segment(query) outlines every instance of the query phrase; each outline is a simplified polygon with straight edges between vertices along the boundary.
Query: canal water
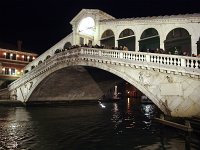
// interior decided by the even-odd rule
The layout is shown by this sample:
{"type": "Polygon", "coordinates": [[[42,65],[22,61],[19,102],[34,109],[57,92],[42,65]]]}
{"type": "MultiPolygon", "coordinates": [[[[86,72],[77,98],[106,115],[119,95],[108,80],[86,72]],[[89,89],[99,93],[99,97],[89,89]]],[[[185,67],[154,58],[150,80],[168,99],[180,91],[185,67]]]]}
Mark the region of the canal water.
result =
{"type": "Polygon", "coordinates": [[[69,103],[65,105],[53,106],[16,107],[0,107],[0,150],[13,150],[17,149],[22,150],[22,149],[29,150],[175,150],[194,149],[198,149],[198,144],[196,145],[187,142],[183,133],[172,128],[162,127],[151,120],[154,116],[158,115],[157,108],[152,104],[142,104],[135,99],[125,99],[117,102],[69,103]]]}

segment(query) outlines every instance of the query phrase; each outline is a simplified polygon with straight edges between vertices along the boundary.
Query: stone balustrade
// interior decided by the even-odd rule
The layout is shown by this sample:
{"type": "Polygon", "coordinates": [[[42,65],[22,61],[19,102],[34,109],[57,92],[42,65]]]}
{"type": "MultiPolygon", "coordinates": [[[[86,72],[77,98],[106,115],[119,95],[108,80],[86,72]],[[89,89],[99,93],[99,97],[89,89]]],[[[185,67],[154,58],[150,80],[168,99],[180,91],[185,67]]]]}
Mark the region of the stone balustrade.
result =
{"type": "Polygon", "coordinates": [[[189,71],[193,74],[200,75],[200,58],[198,57],[183,56],[177,55],[172,55],[153,53],[136,52],[128,51],[123,51],[104,49],[85,48],[81,48],[81,54],[88,55],[110,58],[116,58],[122,60],[130,60],[134,61],[141,62],[151,63],[151,65],[155,64],[155,66],[160,65],[164,66],[164,65],[168,66],[172,68],[175,67],[175,68],[179,67],[184,68],[188,71],[189,71]]]}
{"type": "Polygon", "coordinates": [[[121,59],[132,60],[146,62],[150,62],[168,65],[175,66],[179,66],[183,67],[200,69],[200,58],[198,57],[183,56],[177,55],[172,55],[153,53],[134,52],[130,51],[121,51],[105,49],[84,48],[81,48],[81,53],[87,55],[92,55],[102,57],[120,58],[121,59]]]}

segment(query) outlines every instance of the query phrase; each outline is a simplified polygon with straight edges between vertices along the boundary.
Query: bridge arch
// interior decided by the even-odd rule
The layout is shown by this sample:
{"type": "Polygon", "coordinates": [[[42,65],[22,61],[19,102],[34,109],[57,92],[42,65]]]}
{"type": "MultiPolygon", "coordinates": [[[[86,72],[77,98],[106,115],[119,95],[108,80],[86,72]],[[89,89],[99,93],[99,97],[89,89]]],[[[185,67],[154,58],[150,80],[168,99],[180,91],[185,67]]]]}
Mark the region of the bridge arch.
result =
{"type": "Polygon", "coordinates": [[[104,31],[102,35],[100,40],[100,44],[104,46],[104,48],[110,48],[110,49],[114,47],[115,47],[115,37],[114,32],[110,29],[108,29],[104,31]]]}
{"type": "Polygon", "coordinates": [[[78,33],[84,35],[88,35],[93,36],[94,35],[95,21],[93,18],[94,17],[88,16],[87,16],[80,20],[79,24],[78,22],[78,26],[77,30],[78,28],[78,33]]]}
{"type": "Polygon", "coordinates": [[[94,43],[95,27],[96,23],[95,25],[95,19],[91,16],[84,16],[78,23],[77,30],[79,43],[76,43],[82,45],[86,44],[91,45],[94,43]]]}
{"type": "Polygon", "coordinates": [[[44,61],[48,60],[51,56],[49,55],[47,55],[44,61]]]}
{"type": "Polygon", "coordinates": [[[42,60],[41,59],[38,63],[38,65],[42,64],[42,60]]]}
{"type": "Polygon", "coordinates": [[[64,51],[66,49],[68,49],[73,45],[69,42],[66,42],[64,46],[63,47],[64,51]]]}
{"type": "MultiPolygon", "coordinates": [[[[134,73],[129,70],[130,69],[119,69],[114,67],[110,67],[106,64],[98,65],[94,62],[83,61],[73,60],[77,63],[69,64],[68,62],[59,64],[58,65],[57,67],[53,69],[48,69],[48,67],[45,71],[45,75],[41,75],[36,81],[34,84],[34,87],[31,88],[27,96],[26,97],[26,101],[28,101],[30,97],[33,92],[42,81],[50,75],[55,72],[61,69],[73,66],[87,66],[96,68],[101,69],[105,71],[109,72],[123,79],[128,82],[134,86],[138,89],[153,101],[165,114],[169,114],[170,112],[163,102],[159,100],[149,91],[147,89],[143,84],[142,82],[139,82],[135,79],[139,77],[137,76],[136,78],[134,77],[129,76],[134,73]]],[[[126,66],[120,66],[123,68],[126,66]]]]}
{"type": "Polygon", "coordinates": [[[61,49],[56,49],[54,53],[55,54],[62,52],[61,51],[61,49]]]}
{"type": "Polygon", "coordinates": [[[200,52],[200,36],[199,39],[196,44],[197,44],[197,53],[199,56],[200,52]]]}
{"type": "Polygon", "coordinates": [[[151,52],[151,50],[157,50],[155,49],[160,48],[160,37],[157,30],[154,28],[149,28],[147,29],[146,29],[143,31],[139,41],[139,50],[143,52],[146,52],[148,48],[151,52]]]}
{"type": "Polygon", "coordinates": [[[135,35],[132,29],[126,28],[128,29],[124,29],[120,34],[118,40],[118,47],[122,46],[126,46],[130,51],[135,51],[135,35]]]}
{"type": "Polygon", "coordinates": [[[179,27],[180,28],[175,28],[168,33],[166,37],[166,40],[164,42],[165,50],[170,53],[173,54],[183,54],[184,52],[188,54],[186,55],[191,55],[191,36],[187,30],[185,28],[179,27]],[[176,51],[177,49],[178,53],[174,51],[176,51]]]}

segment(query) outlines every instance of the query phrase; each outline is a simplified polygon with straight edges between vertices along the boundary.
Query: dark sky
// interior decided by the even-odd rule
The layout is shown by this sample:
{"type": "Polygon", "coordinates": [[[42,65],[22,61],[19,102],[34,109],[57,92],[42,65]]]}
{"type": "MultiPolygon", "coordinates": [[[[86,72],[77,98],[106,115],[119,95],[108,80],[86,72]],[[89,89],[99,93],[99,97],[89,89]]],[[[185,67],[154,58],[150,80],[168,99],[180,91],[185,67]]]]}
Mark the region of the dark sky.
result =
{"type": "Polygon", "coordinates": [[[72,30],[70,23],[69,23],[81,9],[88,8],[99,9],[117,18],[141,17],[150,16],[167,15],[171,15],[191,13],[200,13],[200,0],[1,0],[0,5],[0,42],[4,42],[8,43],[15,44],[18,39],[23,41],[22,47],[28,50],[41,54],[60,40],[69,34],[72,30]]]}

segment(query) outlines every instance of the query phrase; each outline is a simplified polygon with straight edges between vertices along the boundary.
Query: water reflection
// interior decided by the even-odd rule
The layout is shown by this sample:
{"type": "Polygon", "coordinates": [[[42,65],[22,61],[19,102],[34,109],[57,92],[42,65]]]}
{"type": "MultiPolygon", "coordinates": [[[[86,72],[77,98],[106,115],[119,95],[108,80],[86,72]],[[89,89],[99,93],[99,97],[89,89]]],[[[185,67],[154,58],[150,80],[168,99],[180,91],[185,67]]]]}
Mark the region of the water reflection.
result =
{"type": "Polygon", "coordinates": [[[137,100],[129,98],[128,98],[124,100],[124,103],[120,103],[120,102],[113,103],[113,107],[112,112],[113,114],[111,120],[113,121],[117,134],[122,133],[127,129],[139,128],[148,129],[151,124],[151,120],[150,120],[154,113],[155,109],[150,105],[144,106],[146,105],[140,105],[137,100]]]}
{"type": "Polygon", "coordinates": [[[112,149],[123,149],[127,150],[140,149],[144,150],[147,149],[167,149],[184,149],[185,145],[184,137],[180,137],[180,135],[172,129],[164,130],[163,134],[160,133],[160,126],[154,124],[150,119],[155,115],[156,107],[151,104],[141,104],[138,100],[129,98],[129,99],[122,100],[112,103],[100,103],[105,106],[103,109],[99,103],[70,105],[65,106],[47,107],[17,108],[0,108],[0,149],[21,149],[42,150],[46,149],[51,150],[58,149],[85,149],[90,150],[99,149],[103,150],[112,149]]]}
{"type": "Polygon", "coordinates": [[[100,108],[106,108],[105,104],[101,103],[103,102],[98,101],[100,106],[102,107],[100,108]]]}
{"type": "Polygon", "coordinates": [[[16,149],[20,147],[19,145],[25,145],[26,143],[26,141],[22,139],[28,139],[32,137],[33,137],[32,130],[33,130],[32,126],[29,122],[31,118],[30,118],[29,114],[26,110],[25,108],[13,108],[8,110],[6,110],[2,113],[1,111],[0,119],[3,115],[5,117],[3,117],[5,121],[1,121],[0,138],[1,139],[0,144],[0,149],[16,149]],[[28,129],[28,133],[27,131],[28,129]]]}
{"type": "MultiPolygon", "coordinates": [[[[143,145],[137,146],[134,148],[139,149],[176,149],[180,150],[184,149],[189,150],[191,149],[190,144],[190,142],[186,140],[186,141],[182,140],[182,141],[178,138],[176,134],[172,133],[170,133],[171,131],[170,130],[164,133],[159,131],[160,128],[162,132],[162,130],[159,126],[155,126],[155,123],[152,122],[152,120],[157,114],[157,109],[158,109],[153,103],[149,104],[145,104],[141,103],[134,99],[126,98],[128,99],[122,100],[125,102],[121,103],[122,102],[117,102],[113,103],[112,116],[111,120],[114,124],[115,133],[118,135],[119,134],[123,135],[127,135],[127,133],[132,133],[136,134],[136,132],[139,132],[144,133],[145,130],[151,134],[157,134],[160,139],[159,142],[155,142],[150,145],[143,145]],[[169,139],[167,139],[171,136],[173,136],[176,138],[169,139]],[[172,134],[170,135],[167,134],[172,134]]],[[[142,137],[137,137],[138,141],[142,137]]],[[[173,132],[178,132],[174,130],[173,132]]],[[[184,135],[182,138],[184,139],[184,135]]]]}

